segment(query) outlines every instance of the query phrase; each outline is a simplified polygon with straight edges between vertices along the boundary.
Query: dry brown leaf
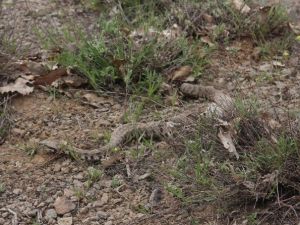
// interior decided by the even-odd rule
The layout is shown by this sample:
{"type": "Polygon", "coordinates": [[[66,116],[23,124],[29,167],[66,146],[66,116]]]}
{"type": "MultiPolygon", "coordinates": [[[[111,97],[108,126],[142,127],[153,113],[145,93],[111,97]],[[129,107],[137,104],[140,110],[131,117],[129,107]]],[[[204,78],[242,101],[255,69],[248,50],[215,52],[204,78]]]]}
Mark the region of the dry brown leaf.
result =
{"type": "Polygon", "coordinates": [[[296,35],[300,35],[300,23],[297,24],[293,23],[289,23],[290,30],[291,29],[294,33],[296,35]]]}
{"type": "Polygon", "coordinates": [[[204,20],[208,23],[213,23],[214,21],[214,20],[213,16],[210,15],[206,13],[205,12],[202,16],[204,20]]]}
{"type": "Polygon", "coordinates": [[[183,66],[181,67],[172,74],[171,79],[173,81],[183,81],[187,79],[185,78],[189,78],[187,77],[192,73],[192,69],[191,66],[183,66]]]}
{"type": "Polygon", "coordinates": [[[239,159],[239,154],[238,154],[234,144],[233,141],[232,136],[230,131],[223,129],[225,128],[220,127],[219,131],[218,136],[225,149],[227,149],[231,154],[235,155],[236,158],[239,159]]]}
{"type": "Polygon", "coordinates": [[[87,80],[80,76],[75,74],[70,74],[70,75],[63,78],[63,82],[68,86],[70,87],[74,87],[76,88],[81,86],[85,84],[87,84],[87,80]]]}
{"type": "Polygon", "coordinates": [[[7,85],[3,87],[0,87],[0,93],[4,94],[5,93],[17,92],[23,95],[27,95],[33,92],[34,88],[27,85],[30,84],[30,81],[21,77],[20,77],[16,79],[14,83],[10,83],[7,85]]]}
{"type": "Polygon", "coordinates": [[[104,104],[108,104],[113,105],[114,103],[111,99],[102,97],[97,95],[93,93],[88,93],[86,94],[85,94],[81,97],[84,99],[83,103],[89,105],[93,107],[98,108],[102,105],[104,104]]]}
{"type": "Polygon", "coordinates": [[[209,47],[214,47],[215,45],[208,36],[203,36],[205,37],[201,37],[201,41],[206,44],[208,44],[209,47]]]}
{"type": "Polygon", "coordinates": [[[168,29],[162,31],[161,35],[168,40],[174,40],[174,39],[179,37],[182,36],[182,31],[181,26],[180,28],[177,24],[173,24],[170,29],[169,27],[168,29]]]}
{"type": "Polygon", "coordinates": [[[32,61],[22,61],[19,66],[19,69],[25,73],[26,74],[30,74],[43,76],[47,74],[49,71],[46,66],[41,63],[36,62],[32,61]]]}
{"type": "Polygon", "coordinates": [[[46,75],[37,77],[34,82],[34,85],[50,85],[55,81],[64,76],[67,76],[68,74],[66,69],[64,68],[61,68],[54,70],[49,73],[46,75]]]}
{"type": "Polygon", "coordinates": [[[282,67],[280,68],[285,67],[285,65],[279,61],[273,60],[272,63],[273,66],[276,67],[282,67]]]}
{"type": "Polygon", "coordinates": [[[231,0],[231,3],[234,8],[244,14],[246,14],[250,12],[251,8],[242,0],[231,0]]]}
{"type": "Polygon", "coordinates": [[[121,160],[122,160],[123,156],[122,158],[122,155],[118,154],[119,155],[115,155],[106,159],[101,160],[101,165],[102,165],[104,169],[106,169],[114,165],[121,160]]]}

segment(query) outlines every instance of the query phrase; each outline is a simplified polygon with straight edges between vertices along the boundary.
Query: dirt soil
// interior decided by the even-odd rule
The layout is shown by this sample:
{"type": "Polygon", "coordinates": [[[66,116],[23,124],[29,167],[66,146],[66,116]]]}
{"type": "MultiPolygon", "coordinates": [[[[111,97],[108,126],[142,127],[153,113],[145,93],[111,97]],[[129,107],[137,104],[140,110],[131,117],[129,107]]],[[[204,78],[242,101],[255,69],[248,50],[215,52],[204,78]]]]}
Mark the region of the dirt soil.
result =
{"type": "MultiPolygon", "coordinates": [[[[0,224],[6,225],[57,224],[61,225],[102,224],[106,225],[121,224],[192,224],[190,217],[198,218],[201,224],[227,224],[227,221],[220,221],[215,207],[210,205],[192,206],[195,208],[182,207],[181,203],[164,190],[163,185],[165,174],[155,168],[156,152],[170,157],[173,150],[164,142],[157,143],[155,152],[145,152],[138,162],[122,159],[115,165],[106,170],[100,180],[86,190],[86,184],[89,179],[88,168],[92,166],[102,169],[101,165],[80,161],[76,161],[65,155],[40,151],[31,158],[23,147],[46,139],[63,140],[79,148],[92,149],[102,144],[106,133],[121,124],[124,112],[128,105],[121,95],[109,94],[102,97],[97,108],[83,103],[81,96],[90,92],[83,90],[68,90],[72,97],[62,94],[56,98],[43,90],[35,89],[34,93],[28,96],[18,96],[12,99],[12,128],[9,136],[4,144],[0,146],[0,184],[5,184],[5,191],[0,196],[0,224]],[[153,190],[161,190],[162,200],[158,205],[152,208],[151,214],[143,211],[143,207],[147,204],[153,190]],[[58,205],[68,212],[59,215],[54,209],[58,205]],[[116,178],[122,185],[115,187],[116,178]],[[62,201],[59,196],[65,196],[68,200],[62,201]],[[132,172],[128,177],[128,167],[132,172]],[[152,173],[148,178],[147,173],[152,173]]],[[[299,114],[300,104],[300,55],[299,46],[295,46],[294,56],[282,66],[272,65],[272,62],[254,62],[249,58],[254,48],[246,41],[234,43],[232,47],[241,49],[236,53],[218,52],[213,55],[211,68],[203,74],[203,84],[211,84],[229,92],[231,96],[257,97],[264,109],[268,110],[280,120],[280,115],[288,110],[299,114]]],[[[13,6],[13,1],[4,0],[1,19],[7,21],[14,21],[14,34],[22,36],[23,40],[20,49],[27,49],[31,56],[44,53],[34,36],[32,27],[38,24],[47,29],[51,26],[60,27],[67,18],[74,17],[92,31],[97,16],[87,12],[79,6],[70,1],[44,1],[36,0],[16,2],[13,6]],[[17,20],[11,20],[16,16],[17,20]]],[[[287,5],[291,7],[291,14],[295,19],[299,19],[300,3],[296,0],[286,0],[287,5]]],[[[183,109],[194,100],[159,110],[162,115],[167,112],[171,114],[183,109]]],[[[172,165],[174,159],[168,158],[163,162],[165,166],[172,165]]],[[[150,121],[153,114],[149,113],[143,120],[150,121]]],[[[201,104],[201,100],[195,103],[201,104]]]]}

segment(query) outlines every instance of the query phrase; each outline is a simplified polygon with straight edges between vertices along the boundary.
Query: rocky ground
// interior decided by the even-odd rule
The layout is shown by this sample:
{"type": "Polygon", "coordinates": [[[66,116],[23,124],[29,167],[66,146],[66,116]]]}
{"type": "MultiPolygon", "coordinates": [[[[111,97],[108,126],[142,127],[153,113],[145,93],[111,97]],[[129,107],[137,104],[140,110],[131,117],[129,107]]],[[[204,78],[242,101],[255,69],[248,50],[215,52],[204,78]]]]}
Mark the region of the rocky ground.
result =
{"type": "MultiPolygon", "coordinates": [[[[107,225],[126,224],[193,224],[193,218],[197,218],[199,224],[229,224],[217,217],[216,207],[209,204],[193,206],[193,209],[182,207],[181,203],[164,189],[163,183],[167,175],[155,166],[158,161],[166,167],[174,163],[172,148],[165,142],[156,143],[153,151],[144,151],[136,162],[129,157],[123,158],[115,164],[104,168],[103,165],[74,160],[63,154],[52,154],[41,149],[36,143],[45,140],[64,140],[74,146],[85,149],[92,149],[105,143],[107,133],[123,123],[124,111],[129,106],[121,94],[110,93],[94,98],[93,92],[79,89],[69,89],[62,93],[52,93],[36,88],[33,94],[26,96],[17,96],[11,99],[11,122],[13,126],[7,139],[0,147],[0,225],[21,225],[56,224],[60,225],[101,224],[107,225]],[[97,181],[93,182],[93,171],[92,167],[103,174],[97,175],[97,181]],[[157,160],[159,154],[165,160],[157,160]],[[85,99],[91,95],[94,99],[85,99]]],[[[256,96],[265,109],[269,111],[280,119],[281,113],[289,111],[299,115],[300,97],[299,46],[295,46],[295,50],[289,60],[259,62],[255,62],[249,57],[254,51],[247,41],[234,43],[231,47],[237,49],[237,52],[228,50],[216,53],[213,57],[211,67],[203,75],[203,84],[211,84],[229,92],[231,96],[251,97],[256,96]]],[[[34,0],[21,2],[4,0],[2,10],[1,21],[10,21],[10,28],[0,26],[1,31],[10,32],[17,37],[21,35],[22,41],[18,42],[17,51],[27,52],[26,57],[45,54],[34,33],[34,26],[40,26],[46,30],[50,27],[61,27],[66,20],[81,23],[92,33],[97,15],[88,12],[80,6],[70,1],[46,1],[34,0]]],[[[192,102],[201,104],[202,100],[188,100],[175,106],[158,108],[156,114],[173,114],[192,102]]],[[[291,15],[296,19],[300,17],[298,1],[286,1],[291,7],[291,15]]],[[[156,113],[150,112],[141,119],[148,122],[156,113]]],[[[143,146],[133,146],[138,149],[143,149],[143,146]]],[[[110,153],[106,153],[107,157],[111,157],[110,153]]]]}

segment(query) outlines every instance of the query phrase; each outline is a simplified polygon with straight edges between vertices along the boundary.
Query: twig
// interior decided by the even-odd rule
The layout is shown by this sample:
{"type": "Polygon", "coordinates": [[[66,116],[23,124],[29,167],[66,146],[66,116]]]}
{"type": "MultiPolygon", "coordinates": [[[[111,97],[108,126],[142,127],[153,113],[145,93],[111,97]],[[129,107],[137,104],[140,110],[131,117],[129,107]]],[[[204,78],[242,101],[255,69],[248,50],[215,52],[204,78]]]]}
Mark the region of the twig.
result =
{"type": "Polygon", "coordinates": [[[119,190],[126,185],[124,184],[121,185],[117,188],[113,189],[116,193],[120,195],[124,200],[125,198],[125,200],[130,202],[130,200],[125,196],[121,193],[120,192],[119,190]]]}
{"type": "Polygon", "coordinates": [[[0,209],[0,211],[7,211],[13,215],[12,221],[12,225],[18,225],[18,218],[17,213],[12,210],[8,208],[4,208],[0,209]]]}
{"type": "Polygon", "coordinates": [[[130,166],[129,165],[129,161],[127,157],[125,159],[125,164],[126,162],[125,166],[126,164],[126,169],[128,178],[130,178],[132,174],[131,173],[130,166]]]}
{"type": "Polygon", "coordinates": [[[13,213],[12,224],[13,225],[18,225],[18,220],[17,213],[12,210],[8,208],[7,209],[12,215],[13,213]]]}

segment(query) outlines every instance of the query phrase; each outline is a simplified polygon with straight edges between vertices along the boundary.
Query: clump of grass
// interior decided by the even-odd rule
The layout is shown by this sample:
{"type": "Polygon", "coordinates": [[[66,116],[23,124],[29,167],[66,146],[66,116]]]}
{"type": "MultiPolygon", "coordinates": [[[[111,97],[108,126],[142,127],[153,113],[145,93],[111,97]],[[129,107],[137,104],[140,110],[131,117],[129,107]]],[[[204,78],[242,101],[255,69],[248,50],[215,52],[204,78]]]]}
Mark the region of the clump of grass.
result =
{"type": "MultiPolygon", "coordinates": [[[[299,132],[287,132],[288,128],[283,126],[281,129],[273,130],[260,117],[260,107],[254,99],[248,102],[244,100],[239,100],[236,102],[235,117],[236,118],[234,129],[236,133],[235,140],[235,146],[240,155],[240,160],[230,158],[227,151],[222,146],[217,138],[218,131],[215,125],[217,121],[212,118],[202,118],[199,122],[199,127],[194,132],[194,136],[190,137],[185,146],[185,150],[178,158],[177,162],[169,172],[173,182],[165,188],[175,197],[188,204],[206,201],[212,201],[220,206],[226,212],[240,207],[257,206],[257,211],[261,207],[271,206],[263,203],[272,203],[272,210],[278,210],[278,204],[277,200],[284,201],[291,201],[292,205],[298,208],[292,200],[300,195],[300,190],[298,186],[300,171],[300,159],[299,149],[300,139],[299,132]]],[[[259,221],[262,217],[255,209],[252,215],[249,216],[248,220],[259,221]]],[[[288,212],[283,210],[281,216],[288,212]]],[[[240,211],[241,215],[246,212],[240,211]]]]}
{"type": "Polygon", "coordinates": [[[30,143],[30,141],[28,142],[21,147],[23,151],[24,150],[28,156],[33,157],[36,153],[37,155],[37,153],[39,149],[39,147],[38,143],[34,142],[31,141],[30,143]]]}
{"type": "Polygon", "coordinates": [[[253,34],[255,39],[264,41],[265,40],[269,37],[275,34],[281,29],[286,32],[287,30],[283,28],[287,25],[287,24],[289,20],[288,14],[286,8],[285,8],[281,5],[274,5],[269,8],[266,8],[266,11],[264,15],[262,15],[262,21],[258,21],[258,23],[252,25],[254,26],[250,29],[253,29],[253,34]]]}
{"type": "Polygon", "coordinates": [[[74,191],[74,194],[79,201],[85,198],[86,194],[84,189],[78,188],[76,188],[72,191],[74,191]]]}
{"type": "MultiPolygon", "coordinates": [[[[10,128],[9,110],[9,99],[7,98],[2,98],[1,102],[0,103],[0,144],[2,144],[5,140],[5,139],[9,132],[10,128]]],[[[0,98],[1,100],[1,96],[0,98]]]]}
{"type": "MultiPolygon", "coordinates": [[[[281,171],[285,165],[288,159],[292,156],[297,156],[299,146],[295,139],[283,135],[278,138],[277,143],[274,144],[269,141],[265,139],[260,139],[256,145],[256,151],[255,157],[253,161],[255,162],[255,168],[259,171],[264,171],[264,173],[271,172],[276,170],[281,171]]],[[[300,163],[300,157],[298,160],[299,160],[300,163]]]]}
{"type": "Polygon", "coordinates": [[[88,188],[92,186],[95,182],[99,181],[103,174],[103,171],[100,170],[93,167],[89,167],[88,169],[88,173],[87,186],[88,188]]]}
{"type": "Polygon", "coordinates": [[[100,30],[99,34],[93,37],[85,34],[78,29],[78,34],[73,28],[60,30],[59,40],[56,32],[47,31],[47,36],[41,32],[37,32],[47,48],[53,47],[63,49],[56,60],[63,66],[70,66],[89,79],[91,86],[96,89],[111,89],[114,85],[118,84],[124,87],[127,92],[145,95],[151,98],[157,98],[159,86],[169,72],[184,65],[189,65],[193,67],[194,76],[199,76],[207,64],[205,57],[201,56],[198,51],[200,42],[191,39],[187,39],[184,35],[171,40],[165,39],[160,37],[162,29],[166,28],[166,22],[169,17],[165,15],[168,7],[164,8],[164,1],[123,1],[115,5],[119,11],[118,15],[113,18],[104,13],[99,24],[100,30]],[[137,31],[137,37],[129,35],[135,33],[132,31],[137,31]]]}
{"type": "Polygon", "coordinates": [[[113,177],[111,183],[111,187],[113,188],[117,188],[122,185],[122,182],[117,175],[113,177]]]}
{"type": "Polygon", "coordinates": [[[4,193],[6,190],[5,184],[1,182],[0,183],[0,194],[4,193]]]}
{"type": "Polygon", "coordinates": [[[183,201],[185,197],[183,192],[182,188],[179,187],[173,184],[169,183],[166,186],[166,190],[175,197],[178,198],[178,199],[183,201]]]}
{"type": "Polygon", "coordinates": [[[80,157],[76,151],[75,152],[74,147],[67,142],[64,143],[63,142],[60,146],[60,150],[61,148],[62,152],[71,157],[71,159],[75,160],[79,160],[80,158],[80,157]]]}

